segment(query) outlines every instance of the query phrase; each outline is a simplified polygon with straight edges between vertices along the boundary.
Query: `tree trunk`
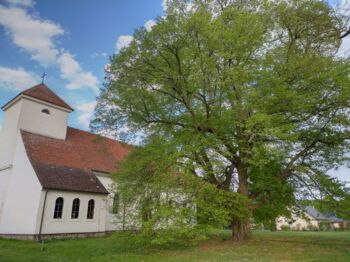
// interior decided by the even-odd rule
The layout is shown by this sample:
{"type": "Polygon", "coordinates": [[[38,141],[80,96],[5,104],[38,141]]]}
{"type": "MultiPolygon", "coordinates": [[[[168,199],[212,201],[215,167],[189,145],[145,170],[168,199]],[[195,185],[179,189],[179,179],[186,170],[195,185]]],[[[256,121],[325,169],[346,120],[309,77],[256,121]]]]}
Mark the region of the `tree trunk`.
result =
{"type": "MultiPolygon", "coordinates": [[[[233,219],[231,226],[232,226],[232,240],[235,242],[240,242],[244,240],[244,239],[248,239],[252,237],[251,219],[252,215],[250,211],[250,214],[248,218],[244,221],[240,221],[233,219]]],[[[247,197],[249,196],[248,185],[248,178],[247,171],[243,164],[241,162],[237,167],[238,179],[239,181],[238,188],[237,192],[247,197]]]]}
{"type": "Polygon", "coordinates": [[[252,234],[251,228],[250,217],[248,220],[244,221],[235,221],[235,219],[232,223],[232,240],[235,242],[242,242],[243,240],[251,238],[252,234]]]}

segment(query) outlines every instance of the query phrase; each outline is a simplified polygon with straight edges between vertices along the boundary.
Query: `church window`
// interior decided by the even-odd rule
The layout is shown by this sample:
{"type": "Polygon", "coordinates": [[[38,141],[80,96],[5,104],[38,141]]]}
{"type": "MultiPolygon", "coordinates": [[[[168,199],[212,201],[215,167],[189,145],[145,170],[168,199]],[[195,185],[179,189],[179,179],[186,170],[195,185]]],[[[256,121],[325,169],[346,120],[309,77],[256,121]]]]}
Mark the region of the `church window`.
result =
{"type": "Polygon", "coordinates": [[[62,218],[63,210],[64,199],[62,197],[58,197],[56,200],[55,204],[54,215],[54,219],[60,219],[62,218]]]}
{"type": "Polygon", "coordinates": [[[81,201],[77,198],[73,200],[72,207],[71,218],[74,219],[78,219],[79,217],[80,202],[81,201]]]}
{"type": "Polygon", "coordinates": [[[91,198],[88,202],[87,217],[87,219],[93,219],[94,217],[94,211],[95,201],[92,199],[91,198]]]}
{"type": "Polygon", "coordinates": [[[40,112],[50,115],[50,111],[48,109],[44,109],[40,112]]]}
{"type": "Polygon", "coordinates": [[[120,200],[119,195],[117,192],[114,196],[113,201],[113,205],[112,212],[113,214],[117,214],[119,211],[119,206],[120,202],[119,204],[120,200]]]}

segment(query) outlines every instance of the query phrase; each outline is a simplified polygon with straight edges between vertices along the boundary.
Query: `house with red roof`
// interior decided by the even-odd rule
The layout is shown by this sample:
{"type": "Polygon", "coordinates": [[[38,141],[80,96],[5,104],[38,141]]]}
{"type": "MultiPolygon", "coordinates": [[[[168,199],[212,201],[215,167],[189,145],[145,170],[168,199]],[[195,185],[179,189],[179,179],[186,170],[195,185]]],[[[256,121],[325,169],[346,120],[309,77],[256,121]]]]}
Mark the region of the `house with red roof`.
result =
{"type": "Polygon", "coordinates": [[[110,174],[117,169],[118,162],[127,156],[132,146],[114,140],[80,130],[68,126],[68,118],[73,109],[49,88],[44,84],[40,84],[22,92],[2,107],[4,118],[0,135],[0,236],[10,238],[41,239],[55,237],[98,235],[117,230],[121,226],[122,220],[118,204],[119,200],[110,174]]]}

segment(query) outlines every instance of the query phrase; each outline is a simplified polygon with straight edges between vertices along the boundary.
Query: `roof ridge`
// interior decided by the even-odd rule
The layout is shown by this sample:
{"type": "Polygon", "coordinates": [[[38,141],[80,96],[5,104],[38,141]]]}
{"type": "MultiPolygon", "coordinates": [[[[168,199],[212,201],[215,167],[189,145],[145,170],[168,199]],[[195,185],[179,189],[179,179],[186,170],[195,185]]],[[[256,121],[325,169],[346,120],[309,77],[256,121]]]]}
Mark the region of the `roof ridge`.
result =
{"type": "MultiPolygon", "coordinates": [[[[136,147],[135,145],[129,144],[125,142],[115,139],[109,138],[105,136],[80,129],[69,126],[67,126],[67,132],[69,128],[70,129],[87,134],[88,135],[101,138],[102,139],[110,141],[114,143],[118,143],[129,147],[136,147]]],[[[60,139],[52,137],[45,135],[32,132],[27,130],[21,129],[19,130],[22,132],[23,132],[46,138],[54,140],[58,140],[60,141],[63,139],[60,139]]],[[[68,140],[66,139],[68,138],[64,139],[62,140],[68,140]]]]}
{"type": "Polygon", "coordinates": [[[93,170],[88,168],[85,168],[75,167],[67,165],[63,165],[48,163],[41,161],[36,160],[32,160],[30,161],[34,164],[39,164],[44,165],[50,167],[58,168],[62,167],[60,168],[65,168],[73,170],[80,170],[85,172],[89,172],[93,174],[93,170]]]}
{"type": "Polygon", "coordinates": [[[132,147],[136,147],[136,146],[119,140],[110,138],[106,136],[104,136],[100,134],[92,133],[94,132],[84,130],[69,126],[66,127],[72,129],[82,132],[83,132],[90,135],[100,137],[104,139],[110,140],[111,141],[116,142],[132,147]]]}
{"type": "Polygon", "coordinates": [[[52,90],[46,85],[44,83],[40,83],[19,93],[19,94],[12,99],[3,106],[2,105],[2,109],[4,109],[14,101],[18,98],[22,96],[26,96],[46,102],[69,110],[74,112],[74,109],[70,106],[59,96],[52,90]]]}

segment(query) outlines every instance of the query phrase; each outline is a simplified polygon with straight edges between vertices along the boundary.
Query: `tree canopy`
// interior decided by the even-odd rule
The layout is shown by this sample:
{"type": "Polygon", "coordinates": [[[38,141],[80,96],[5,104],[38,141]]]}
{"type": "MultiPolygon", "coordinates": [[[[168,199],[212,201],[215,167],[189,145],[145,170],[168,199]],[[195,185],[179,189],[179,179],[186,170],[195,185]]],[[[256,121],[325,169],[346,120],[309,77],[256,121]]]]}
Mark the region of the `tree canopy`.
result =
{"type": "Polygon", "coordinates": [[[343,192],[329,190],[337,182],[328,176],[327,171],[346,162],[349,149],[349,102],[350,97],[349,58],[337,56],[344,32],[344,18],[324,1],[314,0],[248,1],[193,1],[177,0],[168,2],[167,16],[159,17],[151,32],[143,28],[136,30],[131,44],[112,57],[107,77],[106,87],[100,95],[92,127],[95,131],[112,130],[138,135],[142,146],[128,158],[118,176],[125,192],[135,189],[132,181],[146,182],[148,176],[138,171],[143,170],[152,177],[152,184],[160,184],[162,174],[168,174],[166,180],[178,173],[185,179],[195,178],[196,188],[211,185],[216,190],[214,194],[208,194],[207,203],[213,203],[225,213],[238,206],[245,207],[248,211],[240,210],[245,217],[238,217],[237,212],[229,213],[221,223],[232,224],[234,240],[239,240],[249,235],[251,216],[257,221],[269,220],[286,213],[296,199],[311,195],[316,198],[328,196],[338,200],[344,198],[343,192]],[[228,202],[219,197],[224,191],[235,196],[228,202]]]}

